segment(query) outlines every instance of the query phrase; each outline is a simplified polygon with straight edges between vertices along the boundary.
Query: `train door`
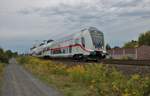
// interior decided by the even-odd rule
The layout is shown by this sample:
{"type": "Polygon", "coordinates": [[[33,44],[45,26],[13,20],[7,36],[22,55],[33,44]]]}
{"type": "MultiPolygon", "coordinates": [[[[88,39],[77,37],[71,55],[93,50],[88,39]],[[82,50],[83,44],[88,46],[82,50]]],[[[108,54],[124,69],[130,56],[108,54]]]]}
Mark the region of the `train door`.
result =
{"type": "MultiPolygon", "coordinates": [[[[75,45],[81,44],[80,43],[80,42],[78,38],[76,39],[75,40],[75,45]]],[[[75,46],[75,53],[79,53],[79,47],[77,46],[75,46]]]]}

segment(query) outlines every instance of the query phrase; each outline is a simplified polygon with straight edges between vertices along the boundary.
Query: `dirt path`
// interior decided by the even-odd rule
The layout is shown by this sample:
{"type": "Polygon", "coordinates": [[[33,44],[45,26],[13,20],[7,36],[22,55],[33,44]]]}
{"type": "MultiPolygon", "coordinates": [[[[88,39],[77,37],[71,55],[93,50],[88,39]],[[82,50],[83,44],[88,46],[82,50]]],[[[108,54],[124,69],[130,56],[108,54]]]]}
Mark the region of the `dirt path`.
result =
{"type": "Polygon", "coordinates": [[[24,70],[21,66],[17,65],[15,59],[11,59],[13,60],[10,60],[10,64],[7,67],[5,71],[4,84],[2,90],[2,96],[63,96],[61,95],[60,94],[60,93],[53,89],[42,83],[38,80],[35,78],[30,74],[24,70]]]}

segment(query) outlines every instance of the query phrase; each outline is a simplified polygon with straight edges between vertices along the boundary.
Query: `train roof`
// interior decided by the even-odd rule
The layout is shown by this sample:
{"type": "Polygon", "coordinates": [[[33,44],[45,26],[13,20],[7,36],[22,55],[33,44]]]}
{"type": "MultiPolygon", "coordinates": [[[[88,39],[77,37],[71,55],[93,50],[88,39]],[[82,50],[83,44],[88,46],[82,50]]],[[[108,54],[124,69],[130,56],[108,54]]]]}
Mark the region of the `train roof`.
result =
{"type": "Polygon", "coordinates": [[[48,42],[46,43],[50,43],[54,41],[55,40],[50,39],[46,41],[48,42]]]}
{"type": "Polygon", "coordinates": [[[75,34],[83,32],[87,30],[90,32],[93,31],[99,31],[102,35],[103,33],[103,32],[99,30],[95,27],[87,27],[89,28],[85,28],[78,32],[73,33],[66,36],[64,36],[56,40],[56,42],[59,42],[67,40],[71,40],[75,34]]]}
{"type": "Polygon", "coordinates": [[[91,32],[93,31],[97,31],[101,33],[102,34],[104,33],[95,27],[89,27],[84,29],[81,31],[87,30],[91,32]]]}
{"type": "Polygon", "coordinates": [[[56,42],[67,41],[68,40],[72,40],[73,36],[78,33],[73,33],[71,34],[67,34],[67,35],[60,38],[56,39],[56,42]]]}

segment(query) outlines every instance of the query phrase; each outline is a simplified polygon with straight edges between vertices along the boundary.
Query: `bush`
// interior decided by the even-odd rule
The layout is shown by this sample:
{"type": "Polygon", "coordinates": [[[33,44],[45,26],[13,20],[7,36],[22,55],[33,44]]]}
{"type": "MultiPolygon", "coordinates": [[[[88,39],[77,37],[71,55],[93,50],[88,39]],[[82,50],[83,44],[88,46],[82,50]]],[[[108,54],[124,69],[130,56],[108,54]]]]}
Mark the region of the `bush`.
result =
{"type": "Polygon", "coordinates": [[[60,75],[65,74],[66,74],[65,70],[66,66],[62,64],[57,65],[52,62],[48,60],[44,60],[33,57],[21,57],[19,58],[18,59],[19,63],[21,64],[25,64],[25,68],[29,68],[30,70],[34,71],[34,73],[44,74],[48,73],[49,74],[62,74],[60,75]]]}
{"type": "Polygon", "coordinates": [[[23,56],[16,59],[18,60],[20,64],[24,64],[28,62],[29,58],[30,57],[25,57],[23,56]]]}
{"type": "Polygon", "coordinates": [[[0,62],[0,90],[1,92],[2,84],[3,74],[4,70],[5,64],[4,64],[0,62]]]}
{"type": "Polygon", "coordinates": [[[12,51],[11,53],[11,50],[4,51],[1,47],[0,50],[0,62],[7,63],[8,63],[9,59],[13,57],[16,57],[18,55],[17,52],[13,53],[12,51]]]}
{"type": "Polygon", "coordinates": [[[4,70],[4,68],[5,64],[1,63],[0,64],[0,77],[1,77],[4,70]]]}

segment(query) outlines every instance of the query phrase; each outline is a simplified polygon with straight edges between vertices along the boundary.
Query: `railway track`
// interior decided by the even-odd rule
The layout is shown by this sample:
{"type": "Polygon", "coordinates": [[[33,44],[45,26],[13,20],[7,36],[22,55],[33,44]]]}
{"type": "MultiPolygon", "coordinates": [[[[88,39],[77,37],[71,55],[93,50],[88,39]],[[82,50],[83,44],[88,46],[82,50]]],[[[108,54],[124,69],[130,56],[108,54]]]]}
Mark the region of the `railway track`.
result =
{"type": "Polygon", "coordinates": [[[53,59],[51,60],[58,62],[56,61],[60,62],[58,61],[63,62],[67,63],[65,62],[76,64],[81,64],[90,63],[94,63],[101,64],[99,63],[105,64],[114,65],[112,64],[117,65],[125,65],[140,66],[150,66],[150,60],[123,60],[111,59],[107,59],[96,62],[97,61],[89,61],[75,60],[62,58],[57,59],[59,58],[55,59],[53,59]]]}
{"type": "Polygon", "coordinates": [[[150,66],[150,60],[102,60],[101,62],[105,64],[114,64],[127,65],[140,66],[150,66]]]}

